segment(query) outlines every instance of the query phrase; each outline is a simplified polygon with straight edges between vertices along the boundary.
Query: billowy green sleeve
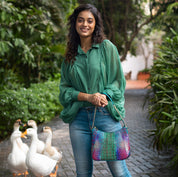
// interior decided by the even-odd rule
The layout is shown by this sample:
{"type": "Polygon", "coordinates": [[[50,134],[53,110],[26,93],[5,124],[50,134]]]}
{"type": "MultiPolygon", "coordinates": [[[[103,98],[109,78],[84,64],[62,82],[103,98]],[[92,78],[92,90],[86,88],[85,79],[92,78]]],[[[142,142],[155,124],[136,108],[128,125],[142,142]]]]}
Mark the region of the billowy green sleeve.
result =
{"type": "Polygon", "coordinates": [[[69,68],[68,70],[69,65],[68,67],[63,61],[61,68],[61,73],[60,90],[59,99],[61,104],[65,107],[66,107],[72,103],[73,102],[79,100],[77,99],[79,92],[80,91],[78,91],[73,87],[72,86],[70,80],[68,76],[69,68]]]}
{"type": "Polygon", "coordinates": [[[81,104],[78,100],[78,97],[79,91],[74,88],[71,83],[69,76],[69,69],[70,65],[68,65],[63,62],[61,68],[61,77],[60,86],[60,91],[59,98],[60,102],[64,108],[61,112],[60,114],[60,118],[66,123],[70,123],[73,120],[77,113],[79,108],[80,108],[81,104]]]}
{"type": "MultiPolygon", "coordinates": [[[[105,79],[104,79],[106,84],[103,92],[106,92],[112,99],[114,103],[119,110],[122,116],[125,117],[125,111],[124,106],[125,100],[124,95],[126,83],[122,68],[118,51],[115,45],[114,45],[109,41],[108,40],[103,44],[104,49],[103,51],[104,53],[106,65],[105,79]]],[[[119,120],[120,118],[117,113],[113,110],[110,112],[112,112],[114,117],[119,120]]],[[[109,109],[113,109],[112,103],[110,101],[108,108],[109,109]]]]}

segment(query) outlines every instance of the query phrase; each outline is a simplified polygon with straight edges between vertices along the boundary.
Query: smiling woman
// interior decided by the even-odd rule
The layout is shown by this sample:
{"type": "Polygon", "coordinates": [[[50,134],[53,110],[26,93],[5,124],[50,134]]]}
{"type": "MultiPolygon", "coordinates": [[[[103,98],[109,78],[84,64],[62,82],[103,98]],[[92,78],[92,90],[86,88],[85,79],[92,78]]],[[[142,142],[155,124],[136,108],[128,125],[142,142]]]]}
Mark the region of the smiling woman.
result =
{"type": "MultiPolygon", "coordinates": [[[[75,9],[73,13],[69,18],[69,30],[66,57],[61,66],[60,101],[64,108],[60,115],[64,122],[69,123],[70,138],[71,140],[76,166],[77,177],[92,177],[93,163],[91,152],[91,143],[92,133],[90,127],[92,123],[95,107],[97,107],[96,116],[95,118],[97,127],[102,130],[110,132],[119,130],[122,127],[119,121],[120,117],[113,108],[112,103],[108,100],[106,95],[108,95],[112,98],[114,103],[117,107],[123,117],[125,116],[124,101],[125,79],[122,69],[118,52],[116,47],[108,40],[106,38],[103,31],[103,23],[100,14],[96,8],[89,4],[81,5],[75,9]]],[[[123,176],[131,177],[124,160],[120,161],[107,161],[108,166],[113,176],[123,176]]]]}
{"type": "Polygon", "coordinates": [[[88,41],[90,41],[91,44],[91,40],[92,35],[95,28],[95,19],[93,15],[90,11],[87,10],[85,11],[80,12],[77,18],[76,25],[76,30],[80,37],[81,43],[82,45],[83,43],[83,47],[81,44],[81,48],[85,51],[85,54],[89,49],[91,46],[91,45],[90,43],[89,45],[85,42],[86,40],[86,38],[91,38],[88,41]]]}
{"type": "MultiPolygon", "coordinates": [[[[91,22],[94,26],[94,30],[92,36],[90,36],[93,44],[94,42],[95,44],[100,43],[106,38],[104,33],[103,24],[100,14],[97,9],[89,4],[85,5],[81,5],[75,9],[73,14],[70,16],[68,20],[69,20],[68,25],[69,27],[68,40],[66,53],[66,57],[65,61],[70,61],[68,62],[75,61],[75,56],[77,55],[78,45],[79,44],[81,43],[80,38],[79,34],[78,34],[76,25],[81,22],[82,24],[82,20],[83,20],[88,23],[89,24],[91,24],[91,22]],[[90,16],[84,18],[87,18],[87,22],[86,19],[81,19],[78,17],[82,17],[78,15],[81,13],[82,15],[84,11],[88,11],[90,16]],[[91,16],[92,20],[90,18],[91,16]]],[[[90,42],[91,44],[91,41],[90,42]]]]}

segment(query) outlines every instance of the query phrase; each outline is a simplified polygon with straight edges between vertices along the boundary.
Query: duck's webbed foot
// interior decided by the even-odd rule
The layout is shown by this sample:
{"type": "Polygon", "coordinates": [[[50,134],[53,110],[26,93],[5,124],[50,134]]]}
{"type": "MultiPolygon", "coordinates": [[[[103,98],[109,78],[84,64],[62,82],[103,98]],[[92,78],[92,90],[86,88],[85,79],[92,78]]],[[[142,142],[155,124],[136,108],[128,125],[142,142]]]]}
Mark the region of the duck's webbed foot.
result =
{"type": "Polygon", "coordinates": [[[52,177],[56,177],[57,175],[58,165],[56,165],[56,167],[54,168],[56,168],[55,172],[50,174],[49,176],[52,177]]]}

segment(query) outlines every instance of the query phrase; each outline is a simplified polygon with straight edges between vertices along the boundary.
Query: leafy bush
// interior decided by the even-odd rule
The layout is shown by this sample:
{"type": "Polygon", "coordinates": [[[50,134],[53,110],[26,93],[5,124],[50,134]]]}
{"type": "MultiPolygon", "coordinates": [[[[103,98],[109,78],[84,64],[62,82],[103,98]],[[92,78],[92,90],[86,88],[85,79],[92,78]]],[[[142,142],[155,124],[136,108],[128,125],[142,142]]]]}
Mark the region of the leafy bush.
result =
{"type": "Polygon", "coordinates": [[[59,37],[56,40],[56,35],[64,38],[66,34],[61,32],[60,28],[64,26],[61,19],[57,15],[56,18],[60,22],[55,26],[52,19],[54,15],[51,14],[54,8],[51,7],[51,11],[49,11],[50,5],[48,8],[45,4],[32,0],[23,1],[19,0],[14,1],[10,0],[2,0],[0,3],[0,25],[1,23],[0,32],[0,90],[7,89],[16,89],[19,84],[24,86],[29,87],[31,83],[35,83],[48,80],[49,76],[53,76],[54,73],[58,73],[63,56],[65,47],[65,44],[62,40],[61,42],[59,37]]]}
{"type": "MultiPolygon", "coordinates": [[[[150,77],[150,84],[152,88],[152,96],[150,97],[149,114],[149,118],[156,123],[156,128],[153,132],[154,138],[154,142],[153,146],[157,148],[157,150],[161,150],[165,147],[178,149],[178,92],[178,74],[177,70],[178,66],[178,34],[172,30],[174,34],[174,38],[166,38],[162,45],[160,47],[160,51],[158,52],[158,56],[153,65],[150,71],[151,76],[150,77]]],[[[175,159],[175,164],[178,164],[178,152],[176,152],[175,159]]]]}
{"type": "Polygon", "coordinates": [[[24,122],[27,122],[27,120],[32,119],[36,121],[37,123],[41,123],[50,120],[60,113],[62,106],[60,105],[58,97],[59,93],[59,80],[57,81],[49,81],[42,84],[34,84],[29,88],[28,89],[22,88],[17,91],[13,90],[4,90],[0,92],[0,117],[1,121],[0,128],[0,139],[1,139],[8,136],[12,131],[15,120],[20,119],[24,122]]]}

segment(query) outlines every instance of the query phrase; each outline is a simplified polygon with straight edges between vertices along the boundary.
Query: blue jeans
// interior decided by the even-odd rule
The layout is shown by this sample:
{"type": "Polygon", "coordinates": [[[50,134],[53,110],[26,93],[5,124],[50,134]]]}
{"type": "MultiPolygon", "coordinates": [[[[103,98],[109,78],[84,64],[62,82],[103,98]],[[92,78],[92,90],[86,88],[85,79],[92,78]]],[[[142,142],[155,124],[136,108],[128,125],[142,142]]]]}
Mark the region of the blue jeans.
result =
{"type": "MultiPolygon", "coordinates": [[[[74,156],[76,167],[76,169],[77,177],[92,177],[93,166],[93,162],[91,152],[91,141],[92,135],[90,127],[92,127],[94,112],[95,107],[87,107],[79,110],[79,111],[73,122],[69,125],[70,135],[74,156]]],[[[110,115],[106,108],[100,107],[98,107],[96,112],[95,125],[98,129],[109,132],[115,131],[120,129],[121,128],[121,124],[113,119],[110,115]]],[[[131,177],[126,165],[125,160],[120,160],[122,161],[107,161],[107,164],[113,176],[114,177],[131,177]]]]}

